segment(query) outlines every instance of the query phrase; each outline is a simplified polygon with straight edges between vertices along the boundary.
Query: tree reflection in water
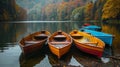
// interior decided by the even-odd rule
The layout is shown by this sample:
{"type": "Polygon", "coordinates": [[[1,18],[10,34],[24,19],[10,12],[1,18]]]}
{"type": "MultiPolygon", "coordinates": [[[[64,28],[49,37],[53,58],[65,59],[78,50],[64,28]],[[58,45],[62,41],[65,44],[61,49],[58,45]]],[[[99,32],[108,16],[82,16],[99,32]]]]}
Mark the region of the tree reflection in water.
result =
{"type": "MultiPolygon", "coordinates": [[[[34,22],[26,23],[21,22],[15,23],[4,23],[0,24],[0,38],[1,36],[0,43],[0,59],[4,59],[3,58],[5,59],[0,61],[0,65],[1,63],[3,67],[7,65],[5,64],[10,64],[12,65],[19,66],[19,64],[14,64],[16,63],[20,63],[20,66],[23,67],[27,67],[27,66],[31,67],[36,66],[45,67],[45,65],[48,65],[48,67],[63,66],[69,67],[72,66],[80,67],[80,65],[87,67],[118,67],[116,66],[120,65],[119,61],[111,59],[110,60],[108,63],[103,63],[101,60],[101,59],[96,58],[93,56],[85,53],[81,51],[74,46],[71,47],[71,50],[60,59],[57,59],[57,57],[51,53],[51,52],[48,47],[48,45],[46,45],[46,47],[40,51],[35,55],[34,56],[25,58],[22,54],[22,52],[19,58],[19,61],[16,62],[16,59],[20,52],[20,48],[19,50],[17,50],[18,48],[19,47],[15,47],[17,43],[17,46],[18,46],[20,39],[21,39],[27,35],[37,31],[43,30],[47,30],[51,32],[52,33],[60,29],[67,33],[75,29],[79,29],[82,23],[78,22],[61,22],[60,25],[62,27],[58,27],[59,25],[59,23],[58,22],[54,22],[50,21],[52,22],[44,22],[46,23],[41,22],[37,22],[33,23],[34,22]],[[73,65],[74,63],[72,62],[76,62],[78,64],[74,65],[73,65]],[[4,62],[7,61],[6,63],[2,64],[1,62],[4,62]],[[10,59],[11,59],[12,56],[12,60],[7,60],[10,59]],[[41,52],[42,51],[44,52],[41,52]]],[[[119,25],[115,25],[103,24],[102,27],[102,31],[108,33],[115,35],[115,37],[113,41],[113,44],[112,49],[106,48],[103,57],[105,57],[111,55],[116,56],[120,56],[120,46],[119,48],[120,41],[119,43],[120,38],[119,33],[120,35],[120,30],[119,25]],[[113,54],[111,53],[113,52],[113,54]],[[113,51],[112,50],[113,48],[113,51]]]]}

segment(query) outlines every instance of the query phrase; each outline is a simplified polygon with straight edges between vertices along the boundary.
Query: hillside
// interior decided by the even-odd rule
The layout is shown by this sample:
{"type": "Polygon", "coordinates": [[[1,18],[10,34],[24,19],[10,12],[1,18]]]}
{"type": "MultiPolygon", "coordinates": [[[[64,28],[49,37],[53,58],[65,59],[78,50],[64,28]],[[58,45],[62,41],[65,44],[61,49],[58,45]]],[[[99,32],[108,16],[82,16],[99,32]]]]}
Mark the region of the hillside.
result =
{"type": "Polygon", "coordinates": [[[16,0],[16,3],[23,8],[25,8],[27,11],[28,20],[70,20],[70,16],[73,10],[78,7],[83,6],[90,0],[33,0],[35,1],[31,0],[16,0]]]}
{"type": "Polygon", "coordinates": [[[27,14],[26,10],[22,8],[16,4],[15,0],[0,0],[0,21],[7,21],[20,20],[25,20],[26,18],[26,12],[27,14]]]}

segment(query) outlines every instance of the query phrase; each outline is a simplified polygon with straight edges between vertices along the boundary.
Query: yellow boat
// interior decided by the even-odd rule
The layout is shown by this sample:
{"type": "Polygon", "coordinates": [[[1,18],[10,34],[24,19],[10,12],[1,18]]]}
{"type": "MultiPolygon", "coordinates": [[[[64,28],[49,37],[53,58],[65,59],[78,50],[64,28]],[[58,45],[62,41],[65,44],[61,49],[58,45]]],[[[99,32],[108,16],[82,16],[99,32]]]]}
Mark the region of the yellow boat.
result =
{"type": "Polygon", "coordinates": [[[49,37],[48,42],[48,44],[50,49],[52,53],[56,55],[58,58],[59,60],[61,57],[61,56],[68,52],[70,48],[72,43],[72,39],[71,36],[66,33],[62,31],[59,31],[54,33],[49,37]]]}
{"type": "Polygon", "coordinates": [[[105,43],[99,39],[87,33],[76,30],[72,30],[74,31],[70,32],[71,37],[72,37],[75,44],[77,48],[84,52],[97,56],[98,58],[102,57],[103,52],[105,47],[105,43]]]}

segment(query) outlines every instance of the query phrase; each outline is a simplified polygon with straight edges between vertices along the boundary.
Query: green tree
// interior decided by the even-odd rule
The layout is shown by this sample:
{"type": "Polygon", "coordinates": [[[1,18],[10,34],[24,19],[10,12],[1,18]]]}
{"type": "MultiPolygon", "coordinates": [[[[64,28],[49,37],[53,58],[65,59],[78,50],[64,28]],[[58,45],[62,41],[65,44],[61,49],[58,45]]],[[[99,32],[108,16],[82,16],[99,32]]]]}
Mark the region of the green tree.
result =
{"type": "Polygon", "coordinates": [[[93,19],[96,20],[101,20],[102,14],[102,10],[104,5],[106,1],[107,0],[98,0],[96,1],[95,2],[93,8],[93,19]]]}
{"type": "Polygon", "coordinates": [[[40,20],[41,12],[41,8],[42,8],[40,3],[37,4],[32,8],[28,10],[28,20],[40,20]]]}
{"type": "Polygon", "coordinates": [[[71,20],[80,20],[78,21],[83,20],[84,20],[84,8],[86,7],[82,6],[84,7],[79,7],[73,10],[71,18],[71,20]]]}

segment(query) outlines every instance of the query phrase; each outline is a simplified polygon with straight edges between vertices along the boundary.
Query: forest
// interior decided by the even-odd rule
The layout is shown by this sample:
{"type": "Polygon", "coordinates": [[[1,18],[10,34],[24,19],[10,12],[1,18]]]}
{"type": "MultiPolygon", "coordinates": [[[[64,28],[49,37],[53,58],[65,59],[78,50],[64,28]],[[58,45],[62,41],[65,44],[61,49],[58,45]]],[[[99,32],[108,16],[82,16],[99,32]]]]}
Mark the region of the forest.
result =
{"type": "Polygon", "coordinates": [[[111,20],[119,20],[120,18],[120,0],[89,0],[33,0],[35,1],[31,0],[1,0],[0,9],[0,20],[4,21],[5,20],[9,21],[20,20],[42,21],[69,21],[67,20],[76,21],[81,21],[98,20],[104,20],[102,21],[111,20]]]}
{"type": "Polygon", "coordinates": [[[22,20],[26,20],[27,15],[26,17],[27,14],[27,11],[23,8],[18,5],[17,5],[15,0],[0,0],[0,21],[15,21],[22,20]]]}

